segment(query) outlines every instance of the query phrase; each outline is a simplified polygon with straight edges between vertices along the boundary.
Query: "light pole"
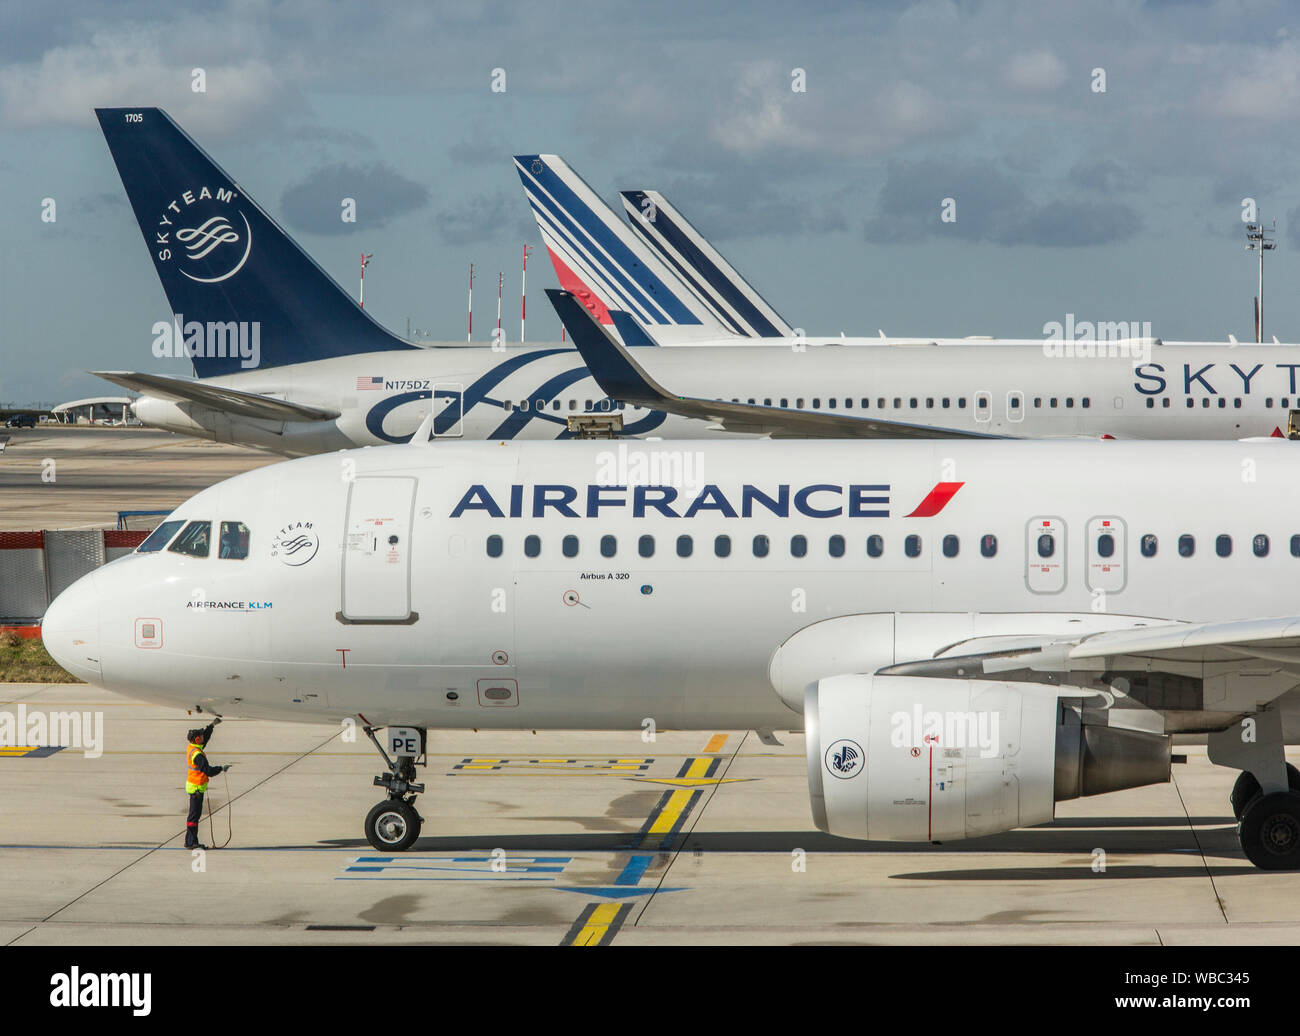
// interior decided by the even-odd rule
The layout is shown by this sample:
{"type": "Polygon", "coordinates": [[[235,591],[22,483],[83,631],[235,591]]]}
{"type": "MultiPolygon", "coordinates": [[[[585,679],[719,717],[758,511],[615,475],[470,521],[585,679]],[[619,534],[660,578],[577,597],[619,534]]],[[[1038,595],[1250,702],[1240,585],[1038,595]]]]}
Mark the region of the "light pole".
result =
{"type": "Polygon", "coordinates": [[[369,264],[374,254],[367,254],[363,252],[361,256],[360,282],[359,303],[360,308],[364,309],[364,273],[365,269],[369,264]]]}
{"type": "Polygon", "coordinates": [[[468,322],[467,343],[472,343],[472,291],[474,279],[474,265],[472,262],[469,267],[469,285],[468,308],[468,322]]]}
{"type": "Polygon", "coordinates": [[[1257,344],[1262,342],[1263,272],[1264,252],[1276,249],[1277,243],[1269,238],[1275,233],[1275,219],[1269,228],[1264,228],[1262,221],[1246,223],[1247,239],[1246,250],[1258,251],[1258,294],[1256,298],[1256,310],[1255,315],[1257,344]]]}
{"type": "Polygon", "coordinates": [[[523,265],[521,281],[521,330],[520,343],[522,344],[525,340],[526,300],[526,274],[527,260],[533,249],[531,246],[524,245],[523,252],[523,265]]]}

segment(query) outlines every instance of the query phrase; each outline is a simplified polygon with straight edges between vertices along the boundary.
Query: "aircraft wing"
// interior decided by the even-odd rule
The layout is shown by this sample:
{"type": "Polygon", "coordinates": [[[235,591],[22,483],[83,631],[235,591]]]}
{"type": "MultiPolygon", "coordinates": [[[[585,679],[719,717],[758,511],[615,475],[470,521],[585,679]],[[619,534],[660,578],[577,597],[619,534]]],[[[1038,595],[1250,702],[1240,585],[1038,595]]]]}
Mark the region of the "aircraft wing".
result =
{"type": "Polygon", "coordinates": [[[164,399],[196,403],[217,410],[245,417],[275,421],[314,421],[331,420],[339,416],[339,411],[307,405],[252,392],[215,385],[205,382],[163,375],[120,371],[98,371],[92,373],[126,388],[164,399]]]}
{"type": "Polygon", "coordinates": [[[549,289],[545,291],[596,381],[611,398],[652,409],[703,420],[731,432],[758,434],[778,438],[1004,438],[1000,436],[947,428],[853,416],[846,413],[811,412],[677,395],[664,388],[637,362],[627,348],[613,339],[571,293],[549,289]]]}
{"type": "Polygon", "coordinates": [[[977,637],[953,644],[937,657],[894,664],[880,671],[894,676],[947,677],[979,671],[1004,678],[1039,680],[1027,674],[1051,674],[1047,682],[1064,688],[1073,685],[1105,696],[1117,675],[1131,682],[1140,679],[1157,692],[1131,692],[1134,701],[1154,710],[1210,708],[1213,699],[1215,711],[1250,711],[1280,697],[1300,683],[1300,616],[1210,623],[1162,623],[1069,636],[1049,635],[977,637]],[[1191,702],[1186,699],[1187,688],[1199,688],[1191,702]]]}
{"type": "Polygon", "coordinates": [[[1236,662],[1246,659],[1284,663],[1300,671],[1300,616],[1215,623],[1181,624],[1118,630],[1095,634],[1080,641],[1069,653],[1070,658],[1079,660],[1120,657],[1158,662],[1175,662],[1201,664],[1236,662]]]}

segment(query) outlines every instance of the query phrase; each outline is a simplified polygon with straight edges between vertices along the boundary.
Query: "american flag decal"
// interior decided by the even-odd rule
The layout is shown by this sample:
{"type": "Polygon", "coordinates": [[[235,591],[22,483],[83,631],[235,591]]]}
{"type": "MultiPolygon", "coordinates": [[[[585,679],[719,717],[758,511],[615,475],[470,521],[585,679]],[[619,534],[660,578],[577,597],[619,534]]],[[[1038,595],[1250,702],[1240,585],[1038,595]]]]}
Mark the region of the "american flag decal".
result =
{"type": "Polygon", "coordinates": [[[356,389],[359,391],[364,390],[382,390],[384,382],[383,377],[357,377],[356,389]]]}

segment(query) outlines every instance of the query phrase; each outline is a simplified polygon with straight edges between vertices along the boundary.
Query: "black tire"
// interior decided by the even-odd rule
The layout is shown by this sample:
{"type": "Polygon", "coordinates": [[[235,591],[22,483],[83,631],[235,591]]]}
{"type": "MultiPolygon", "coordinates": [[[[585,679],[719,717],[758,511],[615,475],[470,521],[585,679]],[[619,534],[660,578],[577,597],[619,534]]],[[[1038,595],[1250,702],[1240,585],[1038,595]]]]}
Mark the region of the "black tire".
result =
{"type": "Polygon", "coordinates": [[[1247,804],[1238,827],[1239,838],[1245,854],[1256,867],[1266,870],[1300,870],[1300,793],[1289,791],[1258,796],[1247,804]]]}
{"type": "MultiPolygon", "coordinates": [[[[1242,771],[1235,782],[1230,798],[1234,818],[1240,820],[1246,805],[1263,790],[1253,774],[1248,771],[1242,771]]],[[[1300,769],[1287,762],[1288,786],[1291,791],[1300,791],[1300,769]]]]}
{"type": "Polygon", "coordinates": [[[365,821],[365,836],[374,849],[385,852],[402,852],[412,846],[419,837],[422,820],[412,804],[398,799],[390,799],[376,804],[369,812],[365,821]]]}

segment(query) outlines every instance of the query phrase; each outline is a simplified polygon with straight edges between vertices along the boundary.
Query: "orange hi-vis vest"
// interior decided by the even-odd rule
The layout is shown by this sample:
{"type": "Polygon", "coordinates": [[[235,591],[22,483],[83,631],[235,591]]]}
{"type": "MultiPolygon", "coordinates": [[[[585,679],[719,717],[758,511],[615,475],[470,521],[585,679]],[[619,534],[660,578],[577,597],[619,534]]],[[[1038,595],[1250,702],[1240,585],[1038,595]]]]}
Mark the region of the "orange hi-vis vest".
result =
{"type": "Polygon", "coordinates": [[[209,776],[194,766],[194,759],[196,755],[201,754],[204,750],[205,746],[194,743],[187,744],[186,756],[188,770],[187,774],[186,789],[187,794],[192,794],[196,792],[204,792],[209,782],[209,776]]]}

